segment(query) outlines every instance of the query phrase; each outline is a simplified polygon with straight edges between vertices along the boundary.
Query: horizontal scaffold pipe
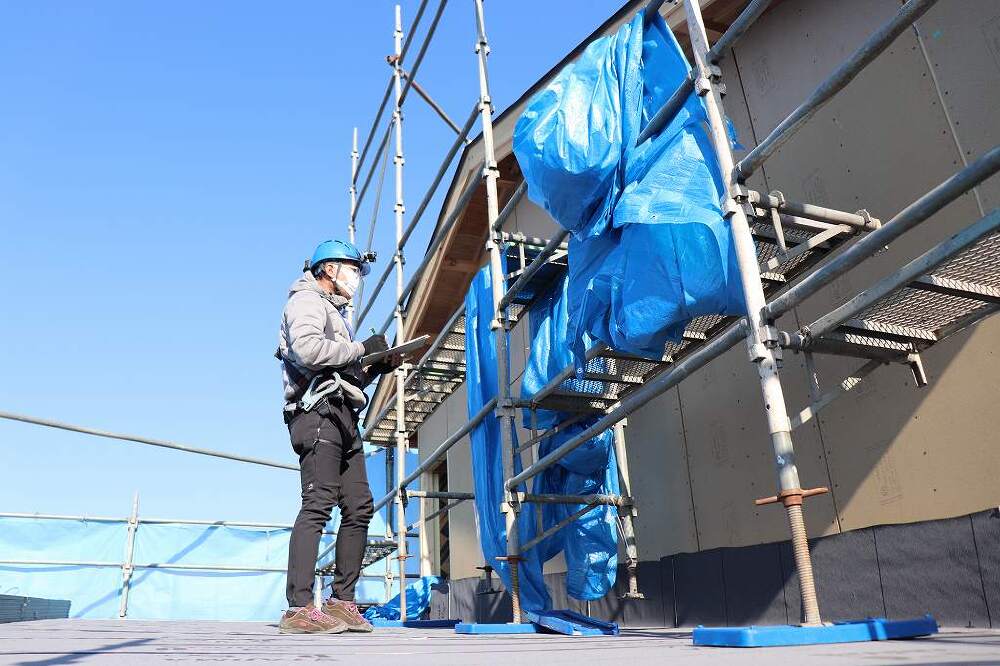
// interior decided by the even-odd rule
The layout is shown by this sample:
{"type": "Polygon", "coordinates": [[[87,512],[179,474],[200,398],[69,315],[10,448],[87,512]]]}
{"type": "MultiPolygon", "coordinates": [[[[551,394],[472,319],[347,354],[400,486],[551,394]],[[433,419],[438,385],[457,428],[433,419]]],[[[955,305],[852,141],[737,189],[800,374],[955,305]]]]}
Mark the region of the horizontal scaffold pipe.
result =
{"type": "Polygon", "coordinates": [[[532,494],[528,493],[521,495],[520,500],[525,503],[577,505],[581,504],[619,506],[631,506],[631,499],[620,495],[605,494],[570,495],[550,494],[532,494]]]}
{"type": "Polygon", "coordinates": [[[587,504],[574,512],[554,525],[548,528],[525,543],[520,546],[519,553],[525,553],[548,537],[571,524],[581,517],[595,508],[597,504],[587,504]]]}
{"type": "MultiPolygon", "coordinates": [[[[408,224],[395,250],[402,251],[416,227],[435,193],[456,154],[465,141],[478,115],[478,106],[474,106],[465,124],[457,136],[442,162],[436,174],[415,213],[408,224]]],[[[389,262],[380,277],[373,292],[368,297],[368,302],[363,310],[356,326],[358,329],[394,268],[394,263],[389,262]]]]}
{"type": "MultiPolygon", "coordinates": [[[[421,462],[418,467],[403,479],[402,486],[404,487],[411,483],[431,468],[446,455],[447,451],[455,445],[481,422],[487,415],[491,414],[496,406],[496,397],[483,406],[469,421],[450,436],[421,462]]],[[[399,485],[374,504],[374,510],[379,510],[394,498],[399,489],[399,485]]]]}
{"type": "Polygon", "coordinates": [[[935,4],[938,0],[909,0],[894,17],[877,31],[832,74],[816,88],[809,98],[790,114],[744,158],[735,167],[737,178],[742,183],[751,175],[783,144],[789,139],[821,108],[841,90],[849,84],[865,67],[890,46],[892,42],[935,4]]]}
{"type": "Polygon", "coordinates": [[[769,6],[773,0],[752,0],[709,51],[707,57],[708,62],[715,64],[725,57],[727,53],[769,6]]]}
{"type": "MultiPolygon", "coordinates": [[[[243,572],[256,573],[287,573],[287,567],[258,567],[226,565],[203,565],[172,563],[148,563],[146,564],[132,564],[132,569],[156,569],[208,571],[243,572]]],[[[102,568],[123,568],[123,562],[90,561],[77,560],[0,560],[0,565],[10,565],[59,566],[72,566],[102,568]]],[[[383,578],[384,574],[361,574],[361,578],[383,578]]],[[[407,578],[419,578],[418,574],[407,574],[407,578]]]]}
{"type": "Polygon", "coordinates": [[[936,268],[989,235],[995,233],[1000,226],[1000,208],[993,210],[986,216],[920,256],[831,312],[815,321],[802,330],[808,339],[818,339],[841,324],[866,310],[878,301],[936,268]]]}
{"type": "Polygon", "coordinates": [[[474,494],[469,492],[447,491],[407,490],[406,495],[410,497],[433,499],[464,500],[471,500],[475,499],[474,494]]]}
{"type": "Polygon", "coordinates": [[[527,181],[522,181],[514,191],[495,221],[493,227],[493,231],[500,231],[503,225],[513,212],[520,201],[526,193],[527,189],[527,181]]]}
{"type": "Polygon", "coordinates": [[[742,319],[730,326],[723,332],[689,355],[673,364],[666,370],[622,399],[618,405],[611,408],[595,423],[531,465],[505,483],[506,489],[515,490],[520,485],[556,463],[568,453],[613,426],[624,418],[674,386],[713,359],[718,357],[744,339],[744,320],[742,319]]]}
{"type": "Polygon", "coordinates": [[[636,140],[636,145],[640,145],[652,136],[660,132],[673,118],[683,106],[688,98],[695,91],[693,86],[694,80],[693,75],[689,74],[682,82],[667,101],[651,118],[636,140]]]}
{"type": "Polygon", "coordinates": [[[845,225],[855,228],[872,231],[880,227],[880,220],[857,213],[851,213],[806,203],[800,203],[783,200],[779,197],[750,190],[749,195],[750,202],[763,208],[774,209],[795,217],[799,217],[832,224],[845,225]]]}
{"type": "Polygon", "coordinates": [[[101,430],[30,416],[0,411],[0,418],[101,437],[171,449],[191,453],[270,467],[299,471],[298,466],[261,459],[184,445],[175,442],[101,430]]]}
{"type": "Polygon", "coordinates": [[[877,230],[872,232],[852,245],[828,263],[808,275],[800,282],[770,302],[765,308],[767,318],[774,320],[873,255],[906,232],[929,218],[945,206],[1000,170],[1000,146],[996,146],[979,158],[908,206],[877,230]]]}
{"type": "Polygon", "coordinates": [[[661,6],[664,4],[665,0],[652,0],[644,7],[644,21],[648,22],[658,14],[661,6]]]}
{"type": "Polygon", "coordinates": [[[500,312],[505,309],[516,296],[530,281],[534,276],[545,264],[552,255],[561,247],[562,243],[570,232],[561,228],[558,233],[552,238],[524,270],[514,283],[501,299],[497,308],[500,312]]]}
{"type": "MultiPolygon", "coordinates": [[[[574,364],[570,363],[539,390],[538,390],[524,406],[529,406],[540,403],[563,383],[575,375],[575,368],[574,364]]],[[[602,343],[597,343],[590,349],[586,351],[585,358],[585,363],[599,356],[609,348],[602,343]]]]}
{"type": "MultiPolygon", "coordinates": [[[[423,522],[426,523],[450,511],[450,510],[468,500],[454,500],[446,504],[432,513],[426,516],[423,522]]],[[[408,530],[413,529],[418,526],[418,523],[414,523],[408,526],[408,530]]],[[[422,525],[419,529],[423,529],[422,525]]]]}

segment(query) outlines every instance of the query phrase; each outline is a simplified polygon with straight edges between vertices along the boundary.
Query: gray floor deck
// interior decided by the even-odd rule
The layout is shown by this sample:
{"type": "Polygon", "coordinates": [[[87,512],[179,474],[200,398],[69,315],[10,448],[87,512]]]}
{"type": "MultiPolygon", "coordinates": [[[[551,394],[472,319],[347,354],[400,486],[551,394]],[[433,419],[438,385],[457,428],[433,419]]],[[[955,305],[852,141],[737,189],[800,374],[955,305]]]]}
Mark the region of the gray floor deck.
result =
{"type": "Polygon", "coordinates": [[[305,636],[279,636],[273,624],[238,622],[49,620],[0,625],[0,664],[60,665],[70,664],[265,663],[330,663],[419,665],[476,664],[586,665],[590,664],[717,663],[750,664],[800,663],[807,664],[1000,664],[1000,630],[945,630],[934,638],[892,642],[743,650],[692,647],[688,630],[626,630],[620,637],[578,638],[544,635],[509,637],[459,636],[448,630],[384,629],[373,635],[305,636]]]}

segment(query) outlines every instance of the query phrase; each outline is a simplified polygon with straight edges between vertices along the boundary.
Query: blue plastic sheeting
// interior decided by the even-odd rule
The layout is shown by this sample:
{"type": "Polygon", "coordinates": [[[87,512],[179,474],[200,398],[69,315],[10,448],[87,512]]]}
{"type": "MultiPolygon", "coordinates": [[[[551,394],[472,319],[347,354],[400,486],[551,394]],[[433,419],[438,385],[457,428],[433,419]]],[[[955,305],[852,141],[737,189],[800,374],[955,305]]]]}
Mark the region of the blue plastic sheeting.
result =
{"type": "Polygon", "coordinates": [[[485,635],[531,634],[540,633],[539,627],[532,623],[460,623],[455,626],[455,632],[458,634],[467,634],[474,635],[478,634],[485,635]]]}
{"type": "MultiPolygon", "coordinates": [[[[471,454],[479,539],[486,562],[495,569],[506,587],[510,589],[509,564],[496,558],[506,555],[506,532],[503,514],[499,510],[504,499],[504,482],[500,422],[494,415],[488,415],[471,432],[471,454]]],[[[490,323],[493,317],[493,307],[490,269],[487,265],[476,274],[466,298],[466,377],[468,414],[473,415],[498,394],[497,355],[490,323]]],[[[550,609],[551,602],[542,577],[542,561],[538,547],[521,554],[525,559],[519,565],[519,577],[522,606],[527,609],[539,610],[550,609]]],[[[518,524],[521,543],[528,542],[536,532],[534,510],[520,512],[518,524]]],[[[516,446],[516,431],[511,431],[511,437],[516,446]]]]}
{"type": "Polygon", "coordinates": [[[689,73],[690,67],[671,32],[658,15],[644,27],[642,12],[615,34],[595,41],[531,100],[515,127],[514,150],[527,183],[529,198],[543,206],[560,225],[572,232],[569,244],[569,338],[578,369],[582,370],[587,334],[619,350],[654,359],[661,358],[666,343],[679,341],[685,326],[693,317],[709,314],[740,315],[745,311],[730,230],[722,214],[723,180],[706,131],[706,114],[700,98],[693,94],[665,129],[637,147],[634,142],[643,127],[689,73]]]}
{"type": "MultiPolygon", "coordinates": [[[[197,525],[141,523],[136,531],[133,562],[137,566],[131,578],[127,617],[143,619],[274,620],[285,606],[285,571],[268,572],[216,571],[144,568],[140,565],[157,563],[285,569],[290,530],[197,525]]],[[[70,618],[118,618],[127,533],[127,524],[78,520],[0,518],[0,559],[103,563],[109,566],[40,565],[0,565],[0,593],[71,601],[70,618]]],[[[360,580],[357,593],[359,600],[383,601],[386,586],[380,577],[360,580]]],[[[386,561],[369,566],[364,573],[382,576],[386,561]]],[[[371,527],[373,536],[384,531],[384,524],[377,516],[371,527]]],[[[333,536],[323,536],[321,549],[331,544],[333,536]]]]}
{"type": "MultiPolygon", "coordinates": [[[[442,579],[436,576],[425,576],[409,584],[406,588],[406,606],[408,618],[420,618],[430,606],[433,590],[442,585],[442,579]]],[[[380,619],[391,620],[397,620],[401,618],[400,607],[400,595],[398,594],[384,604],[370,607],[364,612],[365,617],[370,620],[380,619]]]]}
{"type": "MultiPolygon", "coordinates": [[[[617,571],[617,509],[611,506],[598,506],[540,543],[540,557],[546,561],[562,552],[567,565],[566,586],[568,595],[579,600],[594,600],[602,598],[614,587],[617,571]]],[[[530,331],[531,347],[521,385],[521,398],[528,401],[554,376],[571,362],[567,333],[569,286],[565,277],[532,304],[530,311],[530,331]]],[[[619,494],[619,480],[611,430],[607,430],[569,453],[533,480],[533,491],[537,494],[619,494]]],[[[538,455],[544,456],[597,421],[597,416],[578,422],[539,443],[538,455]]],[[[582,505],[545,504],[542,508],[544,528],[551,527],[580,509],[582,505]]],[[[572,418],[572,414],[538,409],[536,425],[540,431],[572,418]]],[[[572,380],[569,389],[583,392],[600,390],[595,381],[572,380]]],[[[524,410],[525,427],[531,427],[530,410],[524,410]]]]}
{"type": "Polygon", "coordinates": [[[871,618],[857,621],[841,622],[819,626],[808,626],[786,625],[734,627],[722,628],[698,627],[693,630],[693,644],[701,646],[728,647],[768,647],[906,639],[938,633],[938,626],[931,614],[921,618],[902,620],[888,620],[884,618],[871,618]]]}
{"type": "MultiPolygon", "coordinates": [[[[122,562],[127,535],[125,524],[66,520],[40,520],[17,518],[0,518],[0,560],[19,560],[122,562]]],[[[118,618],[122,568],[101,567],[18,565],[0,565],[0,593],[71,601],[69,617],[118,618]]]]}
{"type": "Polygon", "coordinates": [[[620,629],[617,623],[599,620],[570,610],[536,612],[526,611],[524,616],[535,624],[548,631],[571,636],[588,636],[611,635],[616,636],[620,634],[620,629]]]}

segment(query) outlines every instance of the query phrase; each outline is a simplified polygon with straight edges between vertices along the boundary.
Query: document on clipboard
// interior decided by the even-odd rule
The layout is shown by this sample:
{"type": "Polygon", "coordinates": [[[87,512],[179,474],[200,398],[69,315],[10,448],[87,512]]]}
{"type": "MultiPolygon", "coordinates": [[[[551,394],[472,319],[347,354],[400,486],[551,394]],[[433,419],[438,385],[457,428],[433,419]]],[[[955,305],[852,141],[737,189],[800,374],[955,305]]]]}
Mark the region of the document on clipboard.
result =
{"type": "Polygon", "coordinates": [[[394,355],[400,355],[405,356],[425,346],[430,341],[431,335],[424,335],[383,351],[363,356],[360,361],[361,365],[365,367],[383,360],[394,355]]]}

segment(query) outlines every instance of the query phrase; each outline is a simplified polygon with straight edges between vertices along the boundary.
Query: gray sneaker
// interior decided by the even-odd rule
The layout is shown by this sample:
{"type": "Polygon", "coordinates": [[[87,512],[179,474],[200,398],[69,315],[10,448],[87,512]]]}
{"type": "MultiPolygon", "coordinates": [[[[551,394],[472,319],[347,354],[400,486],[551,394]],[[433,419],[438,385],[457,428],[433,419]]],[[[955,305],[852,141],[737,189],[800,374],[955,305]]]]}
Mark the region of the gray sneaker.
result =
{"type": "Polygon", "coordinates": [[[348,631],[355,632],[370,633],[374,631],[374,627],[363,617],[354,603],[330,598],[323,604],[323,612],[327,615],[346,624],[348,631]]]}
{"type": "Polygon", "coordinates": [[[279,622],[279,632],[286,634],[338,634],[349,630],[348,624],[334,616],[329,615],[321,611],[311,604],[305,607],[294,609],[289,609],[284,612],[279,622]]]}

